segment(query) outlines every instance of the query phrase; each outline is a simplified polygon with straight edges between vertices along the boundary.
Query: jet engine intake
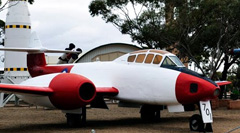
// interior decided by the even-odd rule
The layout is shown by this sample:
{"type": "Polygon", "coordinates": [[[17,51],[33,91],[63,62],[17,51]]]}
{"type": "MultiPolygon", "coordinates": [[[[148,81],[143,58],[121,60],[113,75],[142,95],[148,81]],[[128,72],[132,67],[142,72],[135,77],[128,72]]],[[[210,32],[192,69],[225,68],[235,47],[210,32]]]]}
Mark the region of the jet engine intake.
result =
{"type": "Polygon", "coordinates": [[[54,92],[49,98],[51,102],[56,108],[64,110],[72,110],[80,108],[88,104],[95,98],[96,94],[96,89],[93,83],[88,79],[87,78],[80,75],[69,73],[61,73],[63,74],[59,74],[55,77],[54,77],[50,83],[49,87],[54,90],[54,92]]]}

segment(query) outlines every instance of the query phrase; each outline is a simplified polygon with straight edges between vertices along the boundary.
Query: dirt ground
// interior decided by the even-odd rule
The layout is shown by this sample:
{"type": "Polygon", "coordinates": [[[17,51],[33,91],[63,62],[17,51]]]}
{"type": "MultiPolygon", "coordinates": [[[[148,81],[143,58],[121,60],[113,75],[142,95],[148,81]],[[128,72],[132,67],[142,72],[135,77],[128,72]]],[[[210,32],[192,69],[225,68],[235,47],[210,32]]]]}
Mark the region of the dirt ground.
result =
{"type": "MultiPolygon", "coordinates": [[[[160,113],[162,118],[160,122],[150,123],[143,122],[140,118],[139,109],[135,108],[119,108],[114,104],[109,105],[109,110],[97,109],[87,109],[87,126],[83,128],[69,128],[66,124],[66,119],[64,115],[61,111],[57,110],[45,110],[41,107],[38,108],[34,107],[29,107],[25,106],[21,107],[15,107],[11,105],[0,109],[0,133],[15,132],[28,132],[51,133],[55,132],[62,133],[90,133],[93,129],[97,133],[121,133],[125,132],[132,133],[141,133],[145,132],[152,133],[173,133],[184,132],[182,133],[190,132],[188,120],[191,115],[198,113],[198,111],[193,112],[179,113],[168,113],[166,109],[160,113]]],[[[233,129],[240,127],[240,110],[235,110],[219,109],[213,111],[214,115],[214,120],[213,127],[214,133],[225,133],[230,131],[233,129]]],[[[240,133],[240,129],[238,129],[230,133],[240,133]]]]}

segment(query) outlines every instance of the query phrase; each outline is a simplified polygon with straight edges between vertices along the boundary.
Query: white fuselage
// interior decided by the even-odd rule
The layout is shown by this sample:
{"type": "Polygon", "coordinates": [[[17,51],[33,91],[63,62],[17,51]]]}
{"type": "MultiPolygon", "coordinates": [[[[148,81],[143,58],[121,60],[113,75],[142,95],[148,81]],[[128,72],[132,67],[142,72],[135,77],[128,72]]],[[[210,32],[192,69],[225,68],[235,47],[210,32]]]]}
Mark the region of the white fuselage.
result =
{"type": "Polygon", "coordinates": [[[71,71],[71,73],[76,73],[84,76],[88,78],[98,87],[114,87],[118,89],[120,93],[115,97],[120,100],[124,100],[132,102],[146,103],[153,104],[176,104],[177,102],[175,94],[175,85],[177,77],[180,72],[175,71],[167,69],[161,68],[158,66],[143,65],[129,64],[124,64],[112,62],[97,62],[95,63],[88,63],[80,64],[74,67],[71,71]]]}
{"type": "MultiPolygon", "coordinates": [[[[71,73],[79,74],[89,79],[93,82],[96,87],[114,87],[119,90],[119,94],[113,98],[125,101],[145,104],[166,105],[174,105],[179,104],[176,98],[175,90],[176,80],[180,72],[168,69],[162,68],[157,65],[137,64],[133,64],[114,62],[103,62],[83,63],[75,64],[72,69],[71,73]]],[[[21,84],[23,85],[30,85],[48,87],[51,80],[56,74],[52,74],[45,76],[47,75],[37,77],[26,81],[21,84]]],[[[30,96],[25,95],[19,97],[27,102],[38,105],[50,107],[54,107],[46,96],[42,97],[30,96]]]]}

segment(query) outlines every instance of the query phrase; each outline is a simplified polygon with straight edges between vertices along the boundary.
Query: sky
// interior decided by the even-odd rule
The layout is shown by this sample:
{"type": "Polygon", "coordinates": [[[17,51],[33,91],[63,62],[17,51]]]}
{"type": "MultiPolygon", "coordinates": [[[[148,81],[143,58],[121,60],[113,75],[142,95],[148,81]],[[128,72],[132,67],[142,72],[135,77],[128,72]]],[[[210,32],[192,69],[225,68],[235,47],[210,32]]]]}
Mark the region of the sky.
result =
{"type": "MultiPolygon", "coordinates": [[[[81,48],[84,53],[98,46],[109,43],[114,43],[118,42],[125,43],[129,43],[133,44],[129,35],[122,35],[111,23],[107,23],[99,17],[92,17],[89,12],[88,6],[92,0],[35,0],[34,5],[28,5],[31,16],[32,27],[32,31],[36,31],[44,47],[58,49],[65,49],[69,43],[74,43],[77,48],[81,48]]],[[[7,10],[3,10],[5,11],[0,12],[0,19],[5,20],[6,16],[7,10]]],[[[3,4],[6,0],[2,0],[3,4]]]]}

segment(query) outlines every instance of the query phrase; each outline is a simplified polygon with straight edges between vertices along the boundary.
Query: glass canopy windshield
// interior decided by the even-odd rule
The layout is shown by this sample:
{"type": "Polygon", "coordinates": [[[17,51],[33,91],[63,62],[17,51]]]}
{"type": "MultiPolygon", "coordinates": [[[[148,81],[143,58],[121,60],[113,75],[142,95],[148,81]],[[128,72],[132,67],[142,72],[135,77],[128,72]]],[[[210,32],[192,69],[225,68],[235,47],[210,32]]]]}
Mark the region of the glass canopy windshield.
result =
{"type": "Polygon", "coordinates": [[[168,67],[166,68],[171,67],[184,67],[184,66],[181,61],[180,61],[178,57],[174,56],[166,56],[166,57],[163,62],[161,66],[162,67],[168,67]]]}
{"type": "Polygon", "coordinates": [[[185,67],[182,62],[181,62],[177,56],[169,56],[173,62],[175,62],[178,67],[185,67]]]}

